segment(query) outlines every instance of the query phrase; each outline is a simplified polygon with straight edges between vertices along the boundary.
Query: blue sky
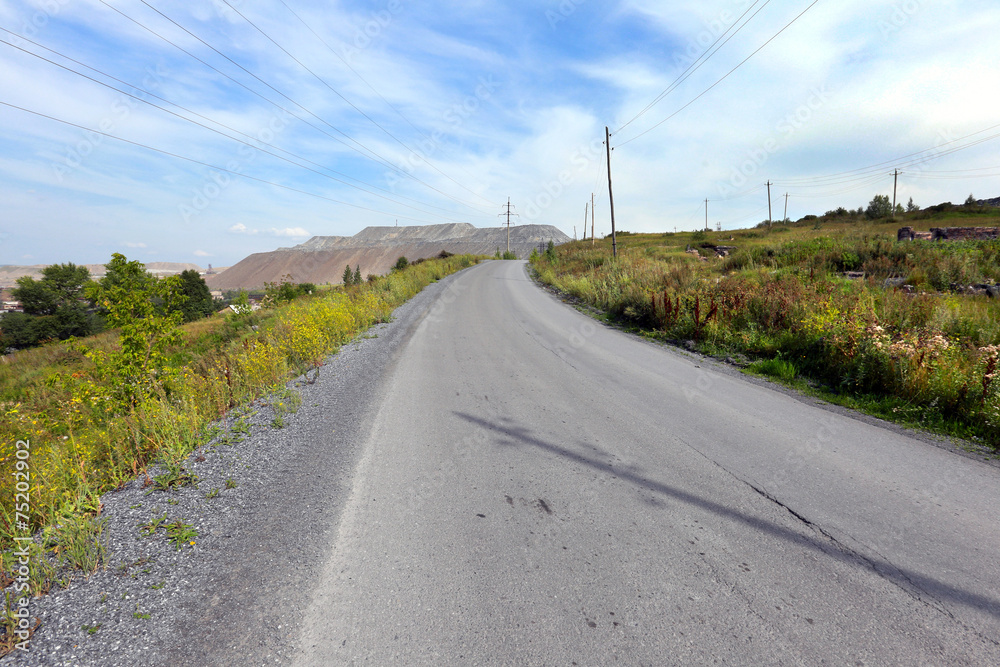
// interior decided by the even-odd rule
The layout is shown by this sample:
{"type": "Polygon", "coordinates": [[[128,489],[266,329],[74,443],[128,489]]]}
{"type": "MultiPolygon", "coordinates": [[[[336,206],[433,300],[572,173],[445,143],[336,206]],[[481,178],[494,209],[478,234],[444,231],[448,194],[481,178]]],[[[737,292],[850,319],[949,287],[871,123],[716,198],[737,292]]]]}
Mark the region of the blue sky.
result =
{"type": "Polygon", "coordinates": [[[580,235],[586,203],[595,192],[597,234],[611,231],[603,143],[605,126],[611,126],[617,228],[637,232],[695,229],[706,221],[727,229],[751,226],[767,218],[767,182],[772,181],[773,218],[790,217],[864,205],[876,194],[892,195],[892,172],[899,168],[899,199],[925,205],[1000,195],[1000,5],[984,0],[781,0],[465,2],[262,0],[9,0],[0,4],[0,78],[0,264],[103,263],[118,251],[132,259],[230,265],[249,254],[299,243],[314,235],[352,235],[366,226],[468,222],[481,227],[496,225],[508,196],[523,222],[550,224],[580,235]],[[701,63],[681,84],[671,86],[691,65],[701,63]]]}

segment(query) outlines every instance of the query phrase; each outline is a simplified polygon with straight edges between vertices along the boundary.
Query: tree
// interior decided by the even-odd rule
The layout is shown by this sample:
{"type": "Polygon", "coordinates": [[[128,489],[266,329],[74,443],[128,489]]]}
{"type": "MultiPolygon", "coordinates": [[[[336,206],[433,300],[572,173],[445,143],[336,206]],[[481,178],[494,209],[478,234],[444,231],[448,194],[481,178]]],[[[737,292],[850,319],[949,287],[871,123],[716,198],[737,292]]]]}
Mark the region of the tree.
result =
{"type": "Polygon", "coordinates": [[[349,265],[346,265],[342,278],[342,282],[345,287],[353,285],[353,273],[349,265]]]}
{"type": "Polygon", "coordinates": [[[180,285],[180,292],[185,298],[180,308],[186,323],[208,316],[214,312],[214,302],[210,291],[205,281],[197,271],[190,269],[184,271],[179,275],[180,285]]]}
{"type": "Polygon", "coordinates": [[[906,212],[915,212],[920,210],[920,207],[914,203],[913,197],[910,197],[906,207],[906,212]]]}
{"type": "Polygon", "coordinates": [[[875,195],[864,212],[867,218],[872,220],[876,219],[885,218],[891,216],[893,212],[893,208],[892,203],[889,197],[885,195],[875,195]]]}
{"type": "Polygon", "coordinates": [[[22,305],[25,317],[6,324],[5,347],[27,348],[52,340],[91,335],[104,327],[97,316],[90,312],[81,296],[90,279],[90,274],[86,268],[69,263],[44,267],[40,281],[28,276],[17,279],[18,286],[11,293],[22,305]]]}
{"type": "Polygon", "coordinates": [[[362,285],[362,279],[359,265],[357,265],[354,272],[353,277],[353,284],[358,285],[362,285]]]}
{"type": "Polygon", "coordinates": [[[970,193],[970,194],[963,204],[966,206],[974,206],[978,204],[978,201],[977,201],[972,193],[970,193]]]}
{"type": "Polygon", "coordinates": [[[18,287],[12,290],[12,296],[20,302],[25,314],[39,316],[53,315],[58,305],[57,295],[42,282],[28,276],[24,276],[16,279],[18,287]]]}
{"type": "Polygon", "coordinates": [[[397,259],[397,261],[392,269],[396,271],[401,271],[406,269],[409,264],[408,259],[404,256],[402,256],[397,259]]]}
{"type": "Polygon", "coordinates": [[[84,287],[91,279],[87,268],[70,263],[45,267],[42,271],[42,278],[38,281],[31,277],[25,276],[17,279],[18,287],[12,290],[12,295],[21,303],[25,313],[32,315],[54,315],[59,307],[78,306],[84,287]]]}
{"type": "Polygon", "coordinates": [[[31,348],[52,340],[59,339],[60,330],[56,316],[39,316],[13,312],[0,317],[0,355],[10,349],[14,350],[31,348]]]}
{"type": "Polygon", "coordinates": [[[554,263],[557,259],[554,242],[550,239],[547,246],[545,253],[547,260],[554,263]]]}
{"type": "Polygon", "coordinates": [[[144,399],[164,389],[171,376],[166,355],[167,347],[179,339],[178,326],[183,318],[181,306],[185,298],[181,291],[181,282],[178,275],[159,280],[146,271],[142,263],[129,260],[119,253],[114,253],[111,262],[105,265],[107,274],[99,282],[88,285],[87,296],[106,310],[109,325],[120,330],[120,348],[109,352],[91,349],[86,354],[94,361],[99,375],[104,378],[115,407],[120,411],[128,411],[144,399]]]}

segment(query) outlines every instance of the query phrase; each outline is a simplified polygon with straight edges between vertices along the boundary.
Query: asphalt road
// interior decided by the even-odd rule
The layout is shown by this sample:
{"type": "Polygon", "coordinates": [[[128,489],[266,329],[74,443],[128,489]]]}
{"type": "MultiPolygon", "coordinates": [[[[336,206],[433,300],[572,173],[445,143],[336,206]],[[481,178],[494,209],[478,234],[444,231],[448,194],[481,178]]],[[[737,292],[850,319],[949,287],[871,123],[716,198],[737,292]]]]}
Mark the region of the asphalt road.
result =
{"type": "Polygon", "coordinates": [[[712,364],[599,325],[531,283],[521,262],[488,262],[463,272],[442,292],[409,338],[392,369],[302,628],[295,664],[582,664],[1000,664],[1000,470],[977,460],[715,368],[712,364]]]}

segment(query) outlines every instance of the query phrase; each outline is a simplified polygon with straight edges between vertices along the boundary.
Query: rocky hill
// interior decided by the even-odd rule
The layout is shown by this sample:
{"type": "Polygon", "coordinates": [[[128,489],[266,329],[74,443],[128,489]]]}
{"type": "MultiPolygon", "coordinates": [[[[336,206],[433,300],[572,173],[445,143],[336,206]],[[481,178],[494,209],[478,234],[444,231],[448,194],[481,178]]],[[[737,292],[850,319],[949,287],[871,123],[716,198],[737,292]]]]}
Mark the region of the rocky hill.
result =
{"type": "MultiPolygon", "coordinates": [[[[411,261],[434,256],[443,251],[454,253],[491,254],[506,249],[507,228],[481,229],[465,222],[430,226],[368,227],[352,237],[318,236],[292,248],[280,248],[274,251],[250,255],[221,274],[205,277],[212,290],[248,289],[259,288],[269,282],[279,282],[289,274],[293,282],[340,283],[345,266],[360,267],[362,276],[386,274],[402,255],[411,261]]],[[[524,225],[510,228],[510,247],[519,257],[526,258],[533,248],[544,247],[551,239],[556,245],[572,240],[558,229],[548,225],[524,225]]]]}

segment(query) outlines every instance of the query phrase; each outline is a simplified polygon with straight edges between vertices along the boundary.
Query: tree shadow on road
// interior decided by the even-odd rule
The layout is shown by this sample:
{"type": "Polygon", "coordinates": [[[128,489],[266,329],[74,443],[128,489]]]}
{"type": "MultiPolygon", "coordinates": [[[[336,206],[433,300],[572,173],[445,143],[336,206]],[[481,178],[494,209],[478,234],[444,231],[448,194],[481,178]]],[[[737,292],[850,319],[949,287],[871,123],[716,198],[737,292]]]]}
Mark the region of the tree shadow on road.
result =
{"type": "Polygon", "coordinates": [[[912,596],[925,602],[941,602],[947,600],[1000,618],[1000,600],[980,593],[962,589],[925,574],[897,566],[877,554],[862,554],[848,548],[802,516],[772,498],[767,499],[784,508],[795,519],[814,531],[812,537],[774,522],[748,514],[644,476],[637,469],[618,467],[534,436],[529,428],[499,423],[461,412],[454,412],[456,416],[470,423],[509,439],[504,445],[528,445],[561,457],[649,491],[712,513],[729,520],[743,524],[759,532],[806,547],[849,565],[869,569],[902,589],[912,596]]]}

